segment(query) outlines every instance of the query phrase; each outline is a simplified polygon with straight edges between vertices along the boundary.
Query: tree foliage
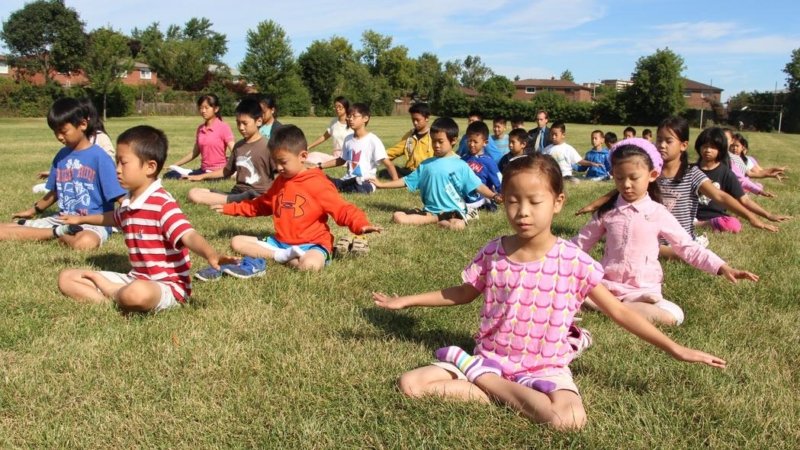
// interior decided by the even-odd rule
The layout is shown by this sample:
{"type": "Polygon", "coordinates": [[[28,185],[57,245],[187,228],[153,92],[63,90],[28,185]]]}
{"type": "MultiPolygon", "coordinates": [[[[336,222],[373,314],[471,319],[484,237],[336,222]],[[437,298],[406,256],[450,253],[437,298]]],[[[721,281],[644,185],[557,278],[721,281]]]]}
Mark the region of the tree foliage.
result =
{"type": "Polygon", "coordinates": [[[575,81],[572,72],[567,69],[562,72],[562,73],[559,78],[561,80],[573,82],[575,81]]]}
{"type": "Polygon", "coordinates": [[[513,82],[506,77],[501,75],[493,75],[478,87],[478,92],[483,96],[502,99],[508,99],[512,98],[516,90],[513,82]]]}
{"type": "Polygon", "coordinates": [[[424,52],[416,60],[416,73],[414,77],[414,83],[413,92],[417,98],[427,100],[431,99],[437,84],[442,76],[442,65],[437,56],[428,52],[424,52]]]}
{"type": "Polygon", "coordinates": [[[341,65],[329,41],[318,41],[313,42],[298,58],[298,63],[302,79],[309,92],[311,100],[319,112],[328,111],[339,85],[341,77],[340,71],[341,65]]]}
{"type": "Polygon", "coordinates": [[[103,98],[102,110],[104,119],[107,111],[107,96],[121,81],[120,75],[131,70],[133,66],[128,45],[128,38],[120,33],[108,28],[100,28],[90,33],[88,41],[89,42],[87,54],[83,66],[84,71],[91,84],[91,88],[103,98]]]}
{"type": "Polygon", "coordinates": [[[22,8],[12,13],[4,24],[0,35],[10,51],[10,62],[17,67],[43,73],[48,81],[52,71],[67,73],[79,69],[86,52],[86,37],[84,31],[84,24],[75,10],[65,6],[62,0],[39,0],[27,4],[22,8]]]}
{"type": "Polygon", "coordinates": [[[483,82],[493,75],[493,71],[481,61],[480,56],[474,56],[468,55],[461,64],[460,79],[461,85],[465,87],[475,89],[477,90],[483,82]]]}
{"type": "Polygon", "coordinates": [[[788,93],[786,97],[786,103],[785,128],[787,131],[800,132],[800,47],[792,52],[790,61],[785,66],[784,71],[787,75],[787,83],[788,93]]]}
{"type": "Polygon", "coordinates": [[[683,96],[684,84],[681,75],[684,68],[684,59],[667,48],[658,50],[652,55],[640,58],[632,75],[633,84],[624,91],[625,102],[628,121],[634,124],[651,124],[660,122],[663,118],[681,113],[687,107],[683,96]]]}

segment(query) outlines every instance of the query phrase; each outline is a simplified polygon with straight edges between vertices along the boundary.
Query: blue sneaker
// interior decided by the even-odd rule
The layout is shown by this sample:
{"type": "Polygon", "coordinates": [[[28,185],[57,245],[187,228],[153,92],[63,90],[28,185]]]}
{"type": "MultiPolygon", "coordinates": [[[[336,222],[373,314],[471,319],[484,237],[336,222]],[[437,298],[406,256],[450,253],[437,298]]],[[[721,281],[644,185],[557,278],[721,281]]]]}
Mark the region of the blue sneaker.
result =
{"type": "Polygon", "coordinates": [[[202,281],[213,281],[219,279],[223,274],[222,270],[217,270],[210,266],[207,267],[195,273],[195,278],[196,278],[202,281]]]}
{"type": "Polygon", "coordinates": [[[258,276],[263,276],[266,271],[266,259],[262,258],[244,257],[238,265],[227,265],[223,268],[223,272],[234,277],[245,279],[258,276]]]}

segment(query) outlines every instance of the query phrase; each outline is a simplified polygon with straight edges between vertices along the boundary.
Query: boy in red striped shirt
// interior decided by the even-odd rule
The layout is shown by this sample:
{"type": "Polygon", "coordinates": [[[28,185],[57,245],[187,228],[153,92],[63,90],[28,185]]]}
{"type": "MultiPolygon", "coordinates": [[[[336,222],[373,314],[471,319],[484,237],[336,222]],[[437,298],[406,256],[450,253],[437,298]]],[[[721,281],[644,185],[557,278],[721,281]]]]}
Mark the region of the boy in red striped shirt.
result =
{"type": "Polygon", "coordinates": [[[220,263],[235,263],[235,259],[219,256],[201,235],[195,231],[170,194],[164,190],[158,177],[166,159],[168,143],[164,132],[149,126],[137,126],[122,133],[117,140],[117,176],[121,185],[130,192],[122,201],[119,208],[101,215],[83,216],[61,216],[65,224],[87,224],[119,227],[123,232],[132,268],[128,274],[78,269],[66,269],[59,274],[59,289],[67,296],[76,300],[94,303],[106,303],[111,299],[125,312],[156,312],[185,303],[191,293],[189,249],[203,256],[211,266],[218,267],[220,263]]]}

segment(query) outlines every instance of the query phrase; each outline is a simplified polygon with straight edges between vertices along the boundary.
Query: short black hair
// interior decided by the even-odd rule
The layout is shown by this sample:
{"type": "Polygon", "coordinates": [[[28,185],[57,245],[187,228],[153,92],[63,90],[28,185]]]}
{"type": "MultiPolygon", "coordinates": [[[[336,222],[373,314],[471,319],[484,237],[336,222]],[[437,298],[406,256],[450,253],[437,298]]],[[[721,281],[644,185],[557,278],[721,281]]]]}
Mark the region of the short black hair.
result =
{"type": "Polygon", "coordinates": [[[631,126],[627,126],[623,131],[623,136],[624,134],[624,133],[631,132],[635,138],[636,134],[636,129],[631,126]]]}
{"type": "Polygon", "coordinates": [[[527,145],[528,139],[528,134],[526,130],[522,128],[515,128],[508,133],[509,141],[512,137],[524,145],[527,145]]]}
{"type": "Polygon", "coordinates": [[[704,130],[697,136],[695,143],[695,149],[698,155],[698,162],[702,155],[702,148],[706,146],[712,147],[718,151],[717,161],[730,168],[730,158],[728,152],[728,143],[724,131],[719,127],[712,127],[704,130]]]}
{"type": "Polygon", "coordinates": [[[262,108],[260,102],[256,97],[250,96],[244,96],[236,107],[235,112],[236,115],[246,115],[250,117],[255,120],[261,119],[263,114],[262,108]]]}
{"type": "Polygon", "coordinates": [[[551,130],[556,129],[562,130],[560,131],[565,134],[566,132],[566,127],[564,122],[560,121],[556,121],[551,124],[550,128],[551,130]]]}
{"type": "Polygon", "coordinates": [[[653,134],[651,129],[647,128],[642,131],[642,137],[645,138],[648,136],[652,137],[653,134]]]}
{"type": "Polygon", "coordinates": [[[155,175],[159,174],[163,167],[167,157],[168,147],[168,139],[163,131],[148,125],[140,125],[131,128],[120,134],[117,140],[117,145],[124,144],[129,145],[142,163],[149,161],[155,161],[157,165],[155,175]]]}
{"type": "Polygon", "coordinates": [[[608,132],[604,134],[604,139],[607,147],[610,148],[615,144],[618,142],[618,136],[613,132],[608,132]]]}
{"type": "Polygon", "coordinates": [[[487,124],[480,120],[469,124],[464,135],[479,134],[485,138],[483,139],[488,139],[489,134],[489,130],[487,124]]]}
{"type": "Polygon", "coordinates": [[[450,141],[454,140],[458,137],[459,131],[458,125],[452,118],[448,117],[442,117],[435,119],[430,128],[430,135],[432,135],[440,132],[444,132],[450,141]]]}
{"type": "MultiPolygon", "coordinates": [[[[347,111],[349,115],[355,112],[360,114],[363,116],[371,117],[371,113],[369,105],[365,103],[353,103],[347,111]]],[[[366,124],[368,125],[370,119],[366,119],[366,124]]]]}
{"type": "Polygon", "coordinates": [[[302,152],[307,150],[307,141],[305,136],[301,129],[294,125],[288,124],[283,126],[272,132],[271,136],[268,143],[268,147],[271,152],[276,152],[280,150],[285,150],[290,152],[295,155],[298,155],[302,152]]]}
{"type": "Polygon", "coordinates": [[[84,133],[88,138],[95,133],[92,122],[89,116],[90,112],[82,101],[78,99],[69,97],[64,97],[55,101],[48,112],[47,121],[49,128],[55,132],[61,129],[64,125],[69,124],[78,127],[83,121],[87,121],[87,127],[84,133]]]}
{"type": "Polygon", "coordinates": [[[493,119],[493,123],[500,123],[505,124],[507,123],[507,119],[505,117],[501,116],[498,116],[493,119]]]}
{"type": "Polygon", "coordinates": [[[409,109],[409,114],[419,114],[426,118],[430,117],[431,113],[430,106],[426,103],[414,103],[409,109]]]}
{"type": "Polygon", "coordinates": [[[481,121],[483,120],[483,115],[480,111],[476,110],[470,110],[467,115],[467,117],[478,117],[478,120],[481,121]]]}

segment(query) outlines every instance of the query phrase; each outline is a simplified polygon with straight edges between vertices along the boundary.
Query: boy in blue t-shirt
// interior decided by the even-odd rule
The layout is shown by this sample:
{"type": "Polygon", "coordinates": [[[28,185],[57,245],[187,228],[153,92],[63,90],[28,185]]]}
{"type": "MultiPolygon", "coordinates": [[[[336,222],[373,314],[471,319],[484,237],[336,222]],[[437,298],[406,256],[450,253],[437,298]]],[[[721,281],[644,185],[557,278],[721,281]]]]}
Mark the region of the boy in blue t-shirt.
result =
{"type": "MultiPolygon", "coordinates": [[[[489,155],[497,164],[508,149],[505,147],[501,149],[496,147],[492,141],[489,141],[483,152],[489,155]]],[[[467,137],[465,133],[459,143],[457,153],[462,158],[469,153],[467,146],[467,137]]],[[[475,122],[483,122],[482,114],[476,111],[473,111],[468,114],[467,120],[469,125],[475,122]]]]}
{"type": "Polygon", "coordinates": [[[585,155],[584,160],[602,164],[602,167],[590,166],[577,166],[577,171],[586,172],[586,179],[594,181],[603,181],[611,179],[611,170],[612,170],[608,148],[606,148],[604,135],[601,130],[594,130],[591,135],[592,147],[585,155]]]}
{"type": "Polygon", "coordinates": [[[69,247],[82,250],[97,248],[107,239],[111,231],[109,227],[86,225],[67,225],[60,220],[58,215],[90,215],[101,214],[114,209],[114,201],[126,193],[117,180],[115,163],[103,149],[91,143],[89,136],[96,134],[89,121],[87,107],[75,98],[63,98],[54,102],[48,114],[47,120],[56,137],[65,147],[60,150],[53,160],[46,184],[47,193],[29,209],[17,213],[12,217],[22,219],[15,223],[0,225],[0,240],[47,240],[56,238],[69,247]],[[55,202],[58,206],[59,214],[33,220],[34,215],[42,213],[55,202]]]}
{"type": "Polygon", "coordinates": [[[495,163],[499,165],[499,160],[509,152],[509,136],[506,132],[507,120],[503,117],[496,117],[493,122],[492,136],[489,137],[489,144],[494,146],[497,150],[499,154],[498,159],[495,159],[495,163]]]}
{"type": "MultiPolygon", "coordinates": [[[[488,142],[488,126],[483,122],[477,121],[469,124],[465,134],[467,143],[468,153],[461,157],[478,177],[483,184],[494,192],[500,192],[501,188],[500,174],[497,165],[492,158],[483,152],[486,147],[488,142]]],[[[469,208],[479,208],[486,209],[490,211],[496,211],[497,207],[492,201],[487,199],[475,190],[467,195],[466,201],[469,208]]]]}
{"type": "Polygon", "coordinates": [[[456,144],[458,135],[458,126],[452,118],[437,118],[431,127],[430,132],[434,153],[434,157],[426,160],[412,173],[398,180],[383,182],[376,179],[369,180],[379,189],[405,187],[411,192],[419,190],[424,205],[423,209],[396,211],[393,215],[393,222],[408,225],[421,225],[438,223],[441,227],[458,230],[465,228],[468,215],[467,205],[465,199],[468,194],[475,191],[488,198],[502,203],[502,196],[483,185],[469,166],[454,153],[453,148],[456,144]]]}

